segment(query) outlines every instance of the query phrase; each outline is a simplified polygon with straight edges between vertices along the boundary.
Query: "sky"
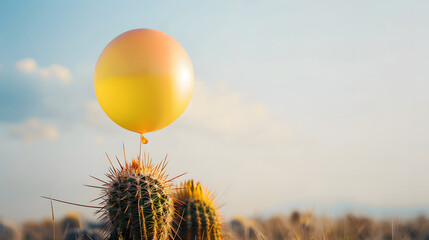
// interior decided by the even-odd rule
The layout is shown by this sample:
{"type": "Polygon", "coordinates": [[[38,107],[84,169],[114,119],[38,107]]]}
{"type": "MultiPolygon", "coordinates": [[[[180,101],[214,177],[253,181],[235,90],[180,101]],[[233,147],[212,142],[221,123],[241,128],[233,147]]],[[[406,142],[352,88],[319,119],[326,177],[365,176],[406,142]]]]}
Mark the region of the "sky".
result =
{"type": "MultiPolygon", "coordinates": [[[[329,215],[336,204],[351,206],[355,208],[388,209],[392,213],[399,213],[405,209],[419,209],[425,213],[429,210],[429,123],[429,27],[429,1],[275,1],[242,0],[228,1],[83,1],[30,1],[2,0],[0,7],[0,216],[17,221],[50,217],[50,203],[39,196],[47,196],[84,204],[99,196],[99,191],[82,185],[98,183],[89,176],[103,177],[109,166],[105,154],[122,156],[124,143],[127,157],[136,157],[139,153],[139,136],[116,125],[101,110],[94,93],[93,78],[95,64],[103,48],[115,37],[129,29],[150,28],[165,32],[177,40],[187,52],[193,64],[195,75],[195,87],[190,105],[178,120],[166,128],[146,135],[150,142],[142,148],[157,163],[168,154],[168,172],[172,177],[187,172],[180,180],[195,179],[214,192],[222,213],[228,218],[238,215],[257,216],[290,210],[290,205],[320,209],[329,215]]],[[[54,203],[54,210],[59,217],[68,211],[77,211],[92,219],[93,210],[54,203]]]]}

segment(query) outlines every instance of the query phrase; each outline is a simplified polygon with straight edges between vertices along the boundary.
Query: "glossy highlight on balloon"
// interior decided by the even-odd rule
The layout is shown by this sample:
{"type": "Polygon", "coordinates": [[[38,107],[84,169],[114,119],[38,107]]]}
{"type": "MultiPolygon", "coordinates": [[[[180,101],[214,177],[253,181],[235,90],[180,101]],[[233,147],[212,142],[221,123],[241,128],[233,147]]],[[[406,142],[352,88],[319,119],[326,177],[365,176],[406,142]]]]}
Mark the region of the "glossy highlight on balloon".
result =
{"type": "Polygon", "coordinates": [[[135,29],[124,33],[112,40],[101,53],[96,65],[94,77],[95,92],[100,105],[109,118],[125,129],[142,134],[159,130],[171,124],[184,112],[192,97],[194,77],[192,64],[184,48],[172,37],[162,32],[151,29],[135,29]]]}

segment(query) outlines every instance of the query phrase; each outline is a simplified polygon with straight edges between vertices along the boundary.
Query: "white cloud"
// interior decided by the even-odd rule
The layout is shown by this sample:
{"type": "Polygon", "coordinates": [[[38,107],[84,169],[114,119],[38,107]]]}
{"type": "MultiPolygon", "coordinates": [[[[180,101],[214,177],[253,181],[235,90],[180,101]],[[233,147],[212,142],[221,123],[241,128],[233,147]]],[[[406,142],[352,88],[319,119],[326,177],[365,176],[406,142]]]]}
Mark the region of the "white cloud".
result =
{"type": "Polygon", "coordinates": [[[19,70],[26,73],[33,73],[37,71],[38,69],[37,63],[33,59],[29,58],[25,58],[27,59],[23,59],[19,61],[18,61],[16,65],[18,69],[19,70]]]}
{"type": "Polygon", "coordinates": [[[26,141],[30,141],[41,138],[48,139],[54,139],[58,138],[58,131],[56,126],[52,124],[47,124],[42,122],[36,118],[29,118],[25,123],[21,124],[12,125],[10,128],[10,132],[12,136],[18,137],[26,141]]]}
{"type": "Polygon", "coordinates": [[[71,75],[70,71],[66,68],[58,64],[52,64],[49,68],[50,75],[62,82],[62,83],[67,84],[71,82],[71,75]]]}
{"type": "Polygon", "coordinates": [[[285,123],[273,114],[264,103],[250,100],[238,92],[230,90],[225,82],[220,82],[215,86],[208,86],[201,81],[196,81],[193,99],[185,112],[180,119],[180,123],[188,128],[198,129],[220,137],[247,142],[251,142],[259,144],[265,142],[283,141],[289,138],[290,134],[285,123]]]}
{"type": "Polygon", "coordinates": [[[69,84],[71,81],[72,77],[71,73],[68,69],[61,65],[57,64],[53,64],[46,68],[40,68],[37,64],[35,60],[30,58],[19,60],[16,64],[17,69],[25,73],[34,74],[38,75],[44,78],[52,78],[57,80],[64,84],[69,84]]]}

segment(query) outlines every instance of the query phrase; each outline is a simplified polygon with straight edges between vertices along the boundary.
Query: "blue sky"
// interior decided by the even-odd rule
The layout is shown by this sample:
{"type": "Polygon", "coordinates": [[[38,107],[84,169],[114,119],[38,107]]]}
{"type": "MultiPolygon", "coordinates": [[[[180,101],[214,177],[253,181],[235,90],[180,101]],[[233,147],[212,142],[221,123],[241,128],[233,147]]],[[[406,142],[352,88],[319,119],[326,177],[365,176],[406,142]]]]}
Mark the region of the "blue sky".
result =
{"type": "MultiPolygon", "coordinates": [[[[147,135],[151,143],[144,148],[156,162],[168,154],[170,160],[169,171],[172,175],[189,172],[183,179],[196,178],[216,192],[225,216],[261,214],[267,209],[279,209],[283,206],[309,202],[320,208],[339,202],[401,210],[409,207],[426,209],[429,196],[424,190],[429,188],[428,165],[429,121],[429,56],[428,1],[255,1],[121,1],[6,1],[0,2],[0,151],[0,216],[16,220],[49,216],[51,206],[39,195],[49,195],[71,201],[87,203],[99,193],[82,185],[94,183],[89,175],[102,176],[108,166],[104,153],[122,155],[122,142],[126,147],[129,158],[138,154],[138,136],[115,125],[99,108],[93,89],[93,72],[98,56],[109,41],[123,32],[135,28],[153,28],[171,35],[186,49],[194,66],[196,85],[193,98],[188,108],[180,119],[167,128],[147,135]]],[[[81,211],[86,217],[91,217],[91,211],[55,204],[56,212],[60,215],[69,210],[81,211]]]]}

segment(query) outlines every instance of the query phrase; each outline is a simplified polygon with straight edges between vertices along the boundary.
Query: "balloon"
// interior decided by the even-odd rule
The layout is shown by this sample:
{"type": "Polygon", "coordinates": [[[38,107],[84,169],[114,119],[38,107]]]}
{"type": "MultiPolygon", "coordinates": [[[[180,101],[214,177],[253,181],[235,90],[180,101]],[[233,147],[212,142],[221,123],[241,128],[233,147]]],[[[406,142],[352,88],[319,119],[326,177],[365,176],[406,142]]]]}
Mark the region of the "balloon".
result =
{"type": "Polygon", "coordinates": [[[141,134],[156,131],[169,125],[177,119],[184,111],[188,105],[192,96],[194,76],[192,64],[187,54],[183,48],[174,38],[160,31],[149,29],[135,29],[124,33],[112,40],[105,48],[98,59],[95,70],[94,79],[95,92],[101,107],[111,120],[124,128],[141,134]]]}

